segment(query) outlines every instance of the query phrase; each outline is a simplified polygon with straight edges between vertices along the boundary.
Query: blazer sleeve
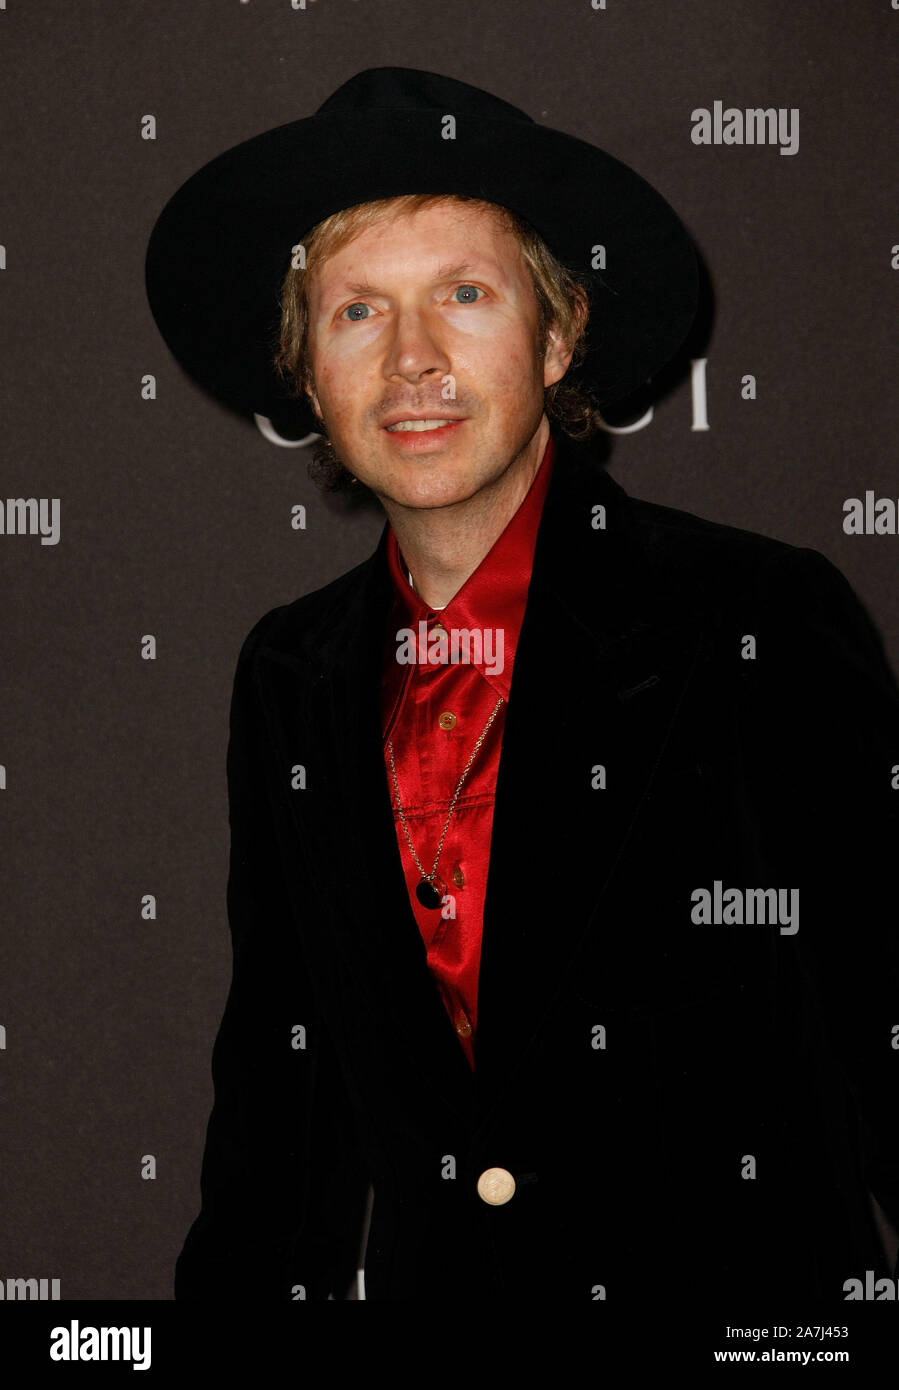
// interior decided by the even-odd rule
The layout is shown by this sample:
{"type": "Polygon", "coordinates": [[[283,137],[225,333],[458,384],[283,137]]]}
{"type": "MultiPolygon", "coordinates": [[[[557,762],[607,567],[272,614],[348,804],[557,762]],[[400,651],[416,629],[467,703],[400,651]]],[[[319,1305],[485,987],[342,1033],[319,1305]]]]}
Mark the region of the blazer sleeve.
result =
{"type": "Polygon", "coordinates": [[[266,747],[254,657],[276,608],[259,621],[245,640],[237,662],[231,702],[227,773],[231,840],[227,903],[232,949],[232,980],[212,1055],[214,1102],[208,1123],[201,1173],[201,1209],[189,1231],[175,1266],[175,1300],[263,1299],[267,1301],[342,1298],[356,1267],[368,1180],[341,1071],[304,961],[300,929],[288,890],[266,775],[272,752],[266,747]]]}
{"type": "MultiPolygon", "coordinates": [[[[781,786],[782,832],[788,859],[802,874],[799,927],[793,943],[803,973],[816,996],[829,1047],[854,1096],[859,1122],[862,1175],[894,1228],[899,1231],[899,927],[896,872],[899,861],[899,690],[876,627],[845,577],[825,556],[811,549],[793,548],[780,556],[766,597],[775,647],[774,680],[765,683],[772,703],[767,727],[781,729],[778,747],[787,775],[781,786]]],[[[764,667],[767,655],[760,649],[757,660],[764,667]]]]}

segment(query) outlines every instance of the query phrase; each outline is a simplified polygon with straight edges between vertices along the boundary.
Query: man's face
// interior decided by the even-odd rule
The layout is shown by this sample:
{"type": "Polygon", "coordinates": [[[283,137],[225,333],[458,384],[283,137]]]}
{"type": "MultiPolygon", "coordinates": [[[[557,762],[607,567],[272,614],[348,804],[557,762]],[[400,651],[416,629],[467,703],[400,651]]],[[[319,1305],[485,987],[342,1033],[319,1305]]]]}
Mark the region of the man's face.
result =
{"type": "Polygon", "coordinates": [[[537,353],[538,307],[533,284],[514,235],[502,229],[489,211],[457,205],[440,204],[392,217],[364,231],[315,270],[308,289],[310,363],[315,385],[311,400],[343,465],[382,498],[412,508],[441,507],[464,501],[501,476],[525,452],[543,417],[544,388],[563,376],[571,356],[553,333],[544,354],[537,353]],[[388,427],[411,416],[453,421],[424,431],[388,427]]]}

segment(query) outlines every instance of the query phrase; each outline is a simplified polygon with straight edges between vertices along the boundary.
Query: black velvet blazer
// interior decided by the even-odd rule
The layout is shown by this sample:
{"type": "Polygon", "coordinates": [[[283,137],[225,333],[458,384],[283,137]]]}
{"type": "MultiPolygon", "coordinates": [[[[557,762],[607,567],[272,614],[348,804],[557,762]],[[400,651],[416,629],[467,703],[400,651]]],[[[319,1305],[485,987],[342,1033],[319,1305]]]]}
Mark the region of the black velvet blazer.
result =
{"type": "Polygon", "coordinates": [[[354,1271],[367,1190],[375,1192],[364,1270],[367,1300],[607,1300],[619,1310],[640,1309],[663,1277],[666,1306],[764,1299],[771,1310],[814,1299],[839,1309],[847,1279],[890,1275],[872,1214],[869,1190],[899,1226],[899,967],[894,882],[899,825],[899,694],[875,629],[843,575],[821,554],[630,497],[604,470],[595,450],[557,435],[557,457],[542,520],[504,729],[483,929],[475,1071],[471,1072],[431,975],[404,883],[380,741],[380,679],[392,595],[384,548],[334,583],[266,614],[246,637],[235,672],[228,763],[232,842],[228,898],[234,976],[213,1054],[214,1099],[202,1171],[202,1205],[176,1265],[176,1299],[341,1299],[354,1271]],[[713,903],[766,903],[762,921],[695,920],[701,889],[713,903]],[[481,1199],[477,1178],[491,1166],[511,1173],[516,1190],[502,1206],[481,1199]]]}

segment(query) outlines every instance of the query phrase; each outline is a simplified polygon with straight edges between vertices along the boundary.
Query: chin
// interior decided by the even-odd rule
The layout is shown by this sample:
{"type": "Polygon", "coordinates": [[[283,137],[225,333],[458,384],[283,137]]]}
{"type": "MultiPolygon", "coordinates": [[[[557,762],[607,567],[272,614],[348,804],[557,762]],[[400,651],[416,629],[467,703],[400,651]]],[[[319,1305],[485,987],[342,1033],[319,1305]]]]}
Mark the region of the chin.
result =
{"type": "Polygon", "coordinates": [[[392,479],[383,490],[387,496],[397,504],[412,508],[431,508],[451,505],[468,500],[478,489],[478,483],[444,479],[433,479],[424,483],[420,480],[415,484],[399,479],[392,479]]]}

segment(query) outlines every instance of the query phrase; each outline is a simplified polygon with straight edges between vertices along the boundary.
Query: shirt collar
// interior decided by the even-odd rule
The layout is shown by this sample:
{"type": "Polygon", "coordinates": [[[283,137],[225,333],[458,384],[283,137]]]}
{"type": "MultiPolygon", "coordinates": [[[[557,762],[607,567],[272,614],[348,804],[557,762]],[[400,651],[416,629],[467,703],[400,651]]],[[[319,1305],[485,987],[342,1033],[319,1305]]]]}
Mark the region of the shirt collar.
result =
{"type": "Polygon", "coordinates": [[[541,463],[526,496],[488,553],[454,596],[442,609],[430,609],[409,583],[408,572],[391,525],[387,541],[387,557],[396,597],[394,612],[398,628],[410,628],[418,635],[418,622],[425,622],[429,631],[435,626],[436,617],[449,634],[454,629],[503,631],[503,659],[501,672],[492,669],[490,661],[471,662],[499,694],[508,699],[515,652],[526,605],[538,528],[551,476],[556,443],[550,433],[541,463]]]}

